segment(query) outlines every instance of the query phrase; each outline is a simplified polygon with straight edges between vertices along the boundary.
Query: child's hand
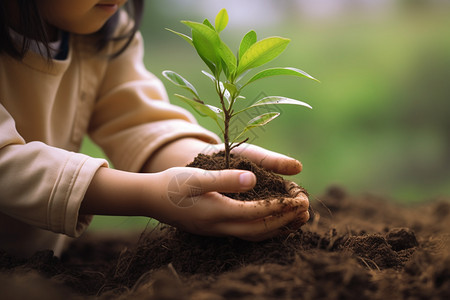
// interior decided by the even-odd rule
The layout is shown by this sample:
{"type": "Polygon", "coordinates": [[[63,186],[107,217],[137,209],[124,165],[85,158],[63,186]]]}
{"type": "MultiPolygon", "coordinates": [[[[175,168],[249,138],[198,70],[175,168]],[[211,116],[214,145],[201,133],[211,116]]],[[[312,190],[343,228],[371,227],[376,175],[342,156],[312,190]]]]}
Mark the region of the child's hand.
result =
{"type": "Polygon", "coordinates": [[[276,173],[286,175],[294,175],[300,173],[302,170],[302,164],[298,160],[276,152],[270,151],[261,147],[250,144],[243,144],[238,147],[233,149],[232,153],[242,156],[246,157],[256,164],[268,170],[270,170],[276,173]]]}
{"type": "MultiPolygon", "coordinates": [[[[169,144],[153,155],[152,159],[149,161],[143,169],[144,172],[157,172],[162,171],[171,167],[175,167],[184,166],[193,161],[198,153],[211,154],[224,150],[224,144],[210,144],[194,138],[183,138],[175,141],[169,144]]],[[[276,173],[286,175],[293,175],[302,171],[302,164],[297,160],[287,156],[250,144],[243,144],[238,147],[233,149],[232,153],[246,157],[256,164],[261,166],[276,173]]]]}
{"type": "Polygon", "coordinates": [[[245,191],[253,187],[256,181],[255,175],[250,172],[239,170],[207,171],[195,168],[178,167],[169,169],[163,172],[150,174],[144,174],[125,172],[107,168],[100,168],[94,177],[81,205],[80,214],[148,216],[195,234],[218,236],[234,236],[245,240],[258,241],[275,236],[282,232],[289,223],[290,230],[293,223],[300,225],[306,222],[308,218],[308,200],[306,196],[288,200],[282,203],[278,200],[268,201],[237,201],[220,194],[220,192],[236,193],[245,191]]]}
{"type": "MultiPolygon", "coordinates": [[[[159,198],[148,202],[148,214],[152,217],[192,233],[213,236],[234,236],[246,240],[257,241],[269,238],[279,234],[283,230],[284,226],[294,221],[298,224],[306,222],[308,218],[308,200],[306,196],[281,203],[277,200],[269,201],[236,201],[221,194],[218,192],[236,193],[245,191],[253,187],[256,182],[256,178],[251,172],[236,170],[209,171],[193,168],[173,168],[157,174],[159,178],[157,185],[159,198]]],[[[153,189],[153,193],[157,192],[153,189]]]]}

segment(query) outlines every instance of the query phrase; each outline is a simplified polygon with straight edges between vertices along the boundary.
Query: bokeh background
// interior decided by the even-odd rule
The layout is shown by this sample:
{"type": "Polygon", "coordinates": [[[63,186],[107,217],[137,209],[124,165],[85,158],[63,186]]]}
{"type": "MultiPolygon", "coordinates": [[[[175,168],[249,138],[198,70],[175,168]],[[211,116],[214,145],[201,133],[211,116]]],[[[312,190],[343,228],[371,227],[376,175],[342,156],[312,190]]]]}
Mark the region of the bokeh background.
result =
{"type": "MultiPolygon", "coordinates": [[[[194,84],[203,98],[217,106],[217,101],[209,79],[200,73],[206,68],[190,45],[164,28],[169,28],[188,34],[190,30],[178,21],[185,20],[203,21],[205,17],[213,21],[220,8],[227,8],[230,17],[229,26],[220,36],[236,51],[243,35],[251,29],[256,31],[259,39],[275,35],[291,38],[291,42],[284,53],[267,66],[289,66],[299,68],[319,79],[320,83],[304,79],[285,77],[263,79],[245,92],[248,101],[252,102],[264,95],[281,95],[305,101],[313,106],[313,111],[302,107],[280,106],[282,116],[250,136],[252,143],[295,157],[302,161],[304,168],[302,173],[291,178],[308,189],[314,201],[331,185],[340,185],[352,193],[369,193],[390,197],[392,201],[411,202],[425,201],[450,194],[450,0],[227,0],[167,0],[162,1],[147,1],[142,29],[145,41],[145,63],[147,68],[163,80],[173,103],[185,107],[173,94],[183,92],[163,79],[161,71],[168,69],[178,72],[194,84]]],[[[82,150],[96,157],[103,154],[87,139],[82,150]]],[[[216,132],[218,127],[211,121],[198,116],[199,123],[216,132]]]]}

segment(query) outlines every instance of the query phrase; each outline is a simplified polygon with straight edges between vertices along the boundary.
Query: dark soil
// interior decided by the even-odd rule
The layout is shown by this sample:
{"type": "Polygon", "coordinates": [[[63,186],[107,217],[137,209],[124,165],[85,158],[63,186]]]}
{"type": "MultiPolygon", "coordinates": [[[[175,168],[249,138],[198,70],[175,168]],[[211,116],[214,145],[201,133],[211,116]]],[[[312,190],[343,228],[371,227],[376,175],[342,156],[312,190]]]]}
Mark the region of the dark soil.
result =
{"type": "Polygon", "coordinates": [[[371,195],[350,195],[341,187],[331,187],[320,197],[310,197],[314,213],[310,221],[299,230],[284,236],[258,243],[244,241],[233,238],[220,238],[202,237],[178,231],[166,225],[148,229],[142,233],[131,232],[127,235],[121,235],[89,232],[73,243],[60,259],[54,257],[52,251],[42,251],[27,259],[19,259],[0,251],[0,298],[5,299],[208,299],[444,299],[450,299],[450,198],[430,200],[426,202],[409,206],[397,204],[388,199],[371,195]]]}
{"type": "MultiPolygon", "coordinates": [[[[284,180],[282,177],[274,173],[259,167],[247,159],[243,157],[231,155],[230,162],[230,169],[235,169],[248,170],[253,172],[257,178],[257,182],[254,188],[247,192],[235,194],[231,193],[225,195],[238,200],[253,200],[257,199],[259,200],[289,196],[289,194],[285,187],[284,180]]],[[[187,165],[189,167],[194,167],[206,170],[221,170],[225,169],[224,151],[211,155],[200,154],[195,158],[193,162],[187,165]]]]}

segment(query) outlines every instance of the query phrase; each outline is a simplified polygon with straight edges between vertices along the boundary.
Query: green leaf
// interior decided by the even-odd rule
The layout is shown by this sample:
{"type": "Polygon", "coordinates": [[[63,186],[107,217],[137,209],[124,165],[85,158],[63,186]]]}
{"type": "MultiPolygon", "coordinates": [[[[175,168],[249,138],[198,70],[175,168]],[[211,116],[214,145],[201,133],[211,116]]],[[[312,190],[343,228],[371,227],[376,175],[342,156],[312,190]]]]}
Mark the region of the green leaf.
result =
{"type": "Polygon", "coordinates": [[[214,30],[216,29],[214,27],[208,19],[205,19],[203,22],[203,24],[208,26],[210,28],[214,30]]]}
{"type": "Polygon", "coordinates": [[[254,75],[247,83],[243,85],[243,87],[250,84],[257,80],[268,77],[282,75],[289,75],[308,78],[313,80],[318,81],[318,80],[307,73],[299,69],[287,67],[285,68],[272,68],[264,70],[254,75]]]}
{"type": "Polygon", "coordinates": [[[180,75],[175,72],[168,70],[162,71],[162,75],[175,85],[183,88],[188,90],[198,98],[200,98],[194,86],[188,81],[180,75]]]}
{"type": "Polygon", "coordinates": [[[182,33],[180,33],[168,28],[165,29],[181,37],[185,40],[192,46],[194,46],[192,40],[192,38],[182,33]]]}
{"type": "Polygon", "coordinates": [[[214,82],[218,81],[217,80],[214,76],[206,71],[202,70],[201,72],[209,78],[214,82]]]}
{"type": "Polygon", "coordinates": [[[237,63],[236,58],[229,48],[220,38],[217,32],[205,24],[188,21],[181,21],[186,25],[192,29],[193,44],[199,54],[211,70],[216,75],[218,75],[222,61],[226,64],[227,76],[229,79],[234,72],[235,72],[237,63]],[[214,71],[208,63],[212,64],[216,67],[214,71]]]}
{"type": "Polygon", "coordinates": [[[223,119],[223,110],[217,107],[211,105],[205,104],[206,108],[207,107],[216,114],[219,118],[223,119]]]}
{"type": "Polygon", "coordinates": [[[242,38],[239,48],[239,59],[240,61],[243,55],[257,40],[257,35],[255,31],[251,30],[242,38]]]}
{"type": "Polygon", "coordinates": [[[228,23],[229,19],[228,13],[227,12],[225,8],[218,13],[215,19],[215,28],[217,32],[220,32],[225,29],[228,23]]]}
{"type": "Polygon", "coordinates": [[[197,52],[199,55],[199,56],[213,73],[216,74],[216,73],[220,74],[221,70],[221,66],[220,65],[216,67],[215,63],[207,59],[201,55],[197,52]]]}
{"type": "Polygon", "coordinates": [[[270,37],[257,42],[250,46],[248,50],[243,54],[238,66],[237,71],[237,75],[249,69],[257,67],[269,62],[275,58],[284,51],[290,41],[289,39],[278,37],[270,37]]]}
{"type": "Polygon", "coordinates": [[[261,99],[254,103],[254,104],[234,113],[234,115],[236,115],[255,107],[259,106],[268,105],[288,104],[295,105],[304,106],[309,108],[312,109],[312,107],[308,104],[304,102],[297,100],[289,98],[278,96],[269,96],[261,99]]]}
{"type": "MultiPolygon", "coordinates": [[[[228,80],[230,80],[230,81],[234,79],[234,75],[237,67],[237,61],[236,57],[228,46],[222,41],[220,41],[220,45],[218,49],[218,53],[222,59],[225,64],[226,68],[226,72],[225,73],[228,80]]],[[[224,70],[225,71],[225,67],[224,70]]]]}
{"type": "Polygon", "coordinates": [[[245,131],[249,130],[253,128],[263,126],[273,120],[281,114],[277,112],[268,112],[270,113],[265,113],[250,120],[244,130],[245,131]]]}
{"type": "Polygon", "coordinates": [[[215,47],[210,40],[209,40],[201,33],[199,31],[193,30],[192,33],[193,40],[193,44],[197,52],[200,57],[210,69],[214,74],[220,67],[220,61],[215,50],[215,47]]]}
{"type": "Polygon", "coordinates": [[[192,29],[192,36],[193,44],[199,55],[213,72],[216,73],[220,66],[220,60],[216,50],[219,46],[220,40],[216,31],[212,29],[208,26],[204,24],[190,21],[182,21],[182,23],[186,25],[192,29]],[[211,64],[214,65],[214,70],[212,69],[211,64]]]}
{"type": "Polygon", "coordinates": [[[245,70],[245,71],[239,74],[235,80],[236,83],[241,81],[246,75],[246,74],[250,72],[250,70],[245,70]]]}
{"type": "Polygon", "coordinates": [[[289,98],[278,96],[267,96],[269,97],[265,97],[260,100],[256,102],[248,108],[256,107],[257,106],[270,105],[287,104],[303,106],[307,107],[311,109],[313,108],[308,104],[304,102],[297,100],[289,98]]]}
{"type": "Polygon", "coordinates": [[[236,85],[226,82],[223,83],[223,84],[226,89],[232,94],[236,94],[237,93],[237,89],[236,85]]]}
{"type": "MultiPolygon", "coordinates": [[[[181,37],[185,40],[192,46],[196,49],[200,57],[210,69],[214,74],[216,72],[216,68],[215,63],[208,59],[201,53],[199,51],[195,46],[192,38],[182,33],[177,32],[173,30],[167,28],[165,29],[181,37]]],[[[211,26],[213,25],[210,25],[212,29],[215,29],[211,26]]]]}
{"type": "Polygon", "coordinates": [[[191,106],[198,114],[204,117],[209,117],[217,121],[218,119],[218,114],[215,109],[222,111],[218,108],[214,108],[213,106],[206,105],[186,97],[182,95],[176,94],[174,95],[179,98],[184,102],[191,106]]]}

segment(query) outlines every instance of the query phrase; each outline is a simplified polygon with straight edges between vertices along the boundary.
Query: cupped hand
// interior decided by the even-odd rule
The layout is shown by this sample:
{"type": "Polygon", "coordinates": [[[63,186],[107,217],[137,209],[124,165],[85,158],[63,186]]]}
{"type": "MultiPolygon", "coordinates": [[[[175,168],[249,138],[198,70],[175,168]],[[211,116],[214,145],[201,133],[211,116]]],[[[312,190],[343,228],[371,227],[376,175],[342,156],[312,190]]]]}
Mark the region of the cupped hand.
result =
{"type": "MultiPolygon", "coordinates": [[[[302,170],[302,164],[297,160],[288,156],[275,152],[266,149],[252,144],[243,143],[239,147],[233,148],[232,153],[238,155],[248,158],[249,160],[265,169],[270,170],[276,173],[284,175],[294,175],[300,173],[302,170]]],[[[211,145],[202,152],[205,154],[212,154],[212,153],[224,150],[224,144],[219,144],[215,145],[211,145]]]]}
{"type": "MultiPolygon", "coordinates": [[[[201,153],[210,155],[224,150],[224,144],[210,144],[194,138],[183,138],[170,143],[156,152],[152,156],[142,169],[142,171],[151,173],[163,171],[172,167],[177,167],[184,166],[192,162],[197,155],[201,153]]],[[[302,171],[302,164],[297,160],[282,154],[271,151],[255,145],[244,143],[233,149],[232,153],[243,156],[247,158],[256,164],[266,169],[282,175],[294,175],[302,171]]]]}
{"type": "Polygon", "coordinates": [[[309,219],[308,208],[308,199],[305,194],[301,193],[295,198],[288,198],[281,201],[277,199],[253,201],[238,201],[225,196],[220,193],[237,193],[247,191],[255,185],[256,179],[253,173],[247,171],[235,170],[207,171],[195,168],[172,168],[158,174],[160,180],[157,186],[159,197],[157,201],[149,202],[150,215],[161,221],[175,226],[191,233],[210,236],[232,236],[251,241],[260,241],[277,235],[286,230],[286,224],[304,224],[309,219]]]}

